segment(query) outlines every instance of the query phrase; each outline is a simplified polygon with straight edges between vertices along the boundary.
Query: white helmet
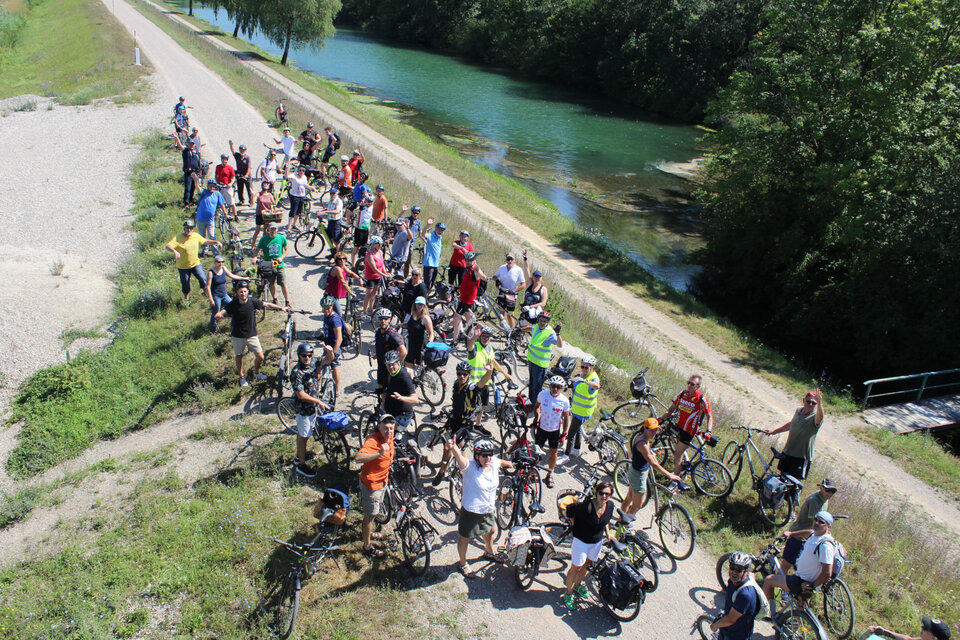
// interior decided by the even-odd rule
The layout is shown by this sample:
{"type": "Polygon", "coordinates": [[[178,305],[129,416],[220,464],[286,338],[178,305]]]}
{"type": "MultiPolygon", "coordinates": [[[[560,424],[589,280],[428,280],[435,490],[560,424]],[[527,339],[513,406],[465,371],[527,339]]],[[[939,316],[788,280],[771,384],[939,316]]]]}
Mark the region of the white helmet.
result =
{"type": "Polygon", "coordinates": [[[548,382],[550,386],[557,386],[564,387],[566,386],[566,382],[563,377],[558,375],[554,375],[549,378],[548,382]]]}
{"type": "Polygon", "coordinates": [[[343,154],[340,158],[341,162],[348,162],[349,160],[348,156],[344,155],[343,154]]]}
{"type": "Polygon", "coordinates": [[[597,361],[595,357],[589,354],[586,354],[581,357],[581,363],[585,365],[595,366],[597,361]]]}

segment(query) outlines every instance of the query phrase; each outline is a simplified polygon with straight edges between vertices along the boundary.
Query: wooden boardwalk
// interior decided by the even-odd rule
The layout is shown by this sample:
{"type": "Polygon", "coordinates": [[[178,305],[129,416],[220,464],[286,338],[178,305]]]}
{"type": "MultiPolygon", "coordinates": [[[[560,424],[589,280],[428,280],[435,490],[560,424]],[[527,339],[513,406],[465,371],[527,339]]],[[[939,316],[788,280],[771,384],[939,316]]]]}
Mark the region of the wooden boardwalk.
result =
{"type": "Polygon", "coordinates": [[[919,430],[937,429],[957,425],[960,421],[960,395],[953,395],[900,404],[895,404],[866,409],[861,414],[864,420],[873,425],[886,428],[898,433],[906,433],[919,430]]]}

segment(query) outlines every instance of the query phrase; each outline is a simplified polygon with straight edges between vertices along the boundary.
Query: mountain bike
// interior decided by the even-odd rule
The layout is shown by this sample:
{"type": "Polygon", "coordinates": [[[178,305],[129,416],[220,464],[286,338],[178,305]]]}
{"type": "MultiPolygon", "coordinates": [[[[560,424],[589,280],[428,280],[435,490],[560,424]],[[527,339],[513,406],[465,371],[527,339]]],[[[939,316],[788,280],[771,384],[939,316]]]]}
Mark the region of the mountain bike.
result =
{"type": "Polygon", "coordinates": [[[278,104],[275,110],[274,114],[279,128],[288,124],[287,118],[288,112],[284,102],[285,98],[280,98],[273,101],[278,104]]]}
{"type": "Polygon", "coordinates": [[[414,366],[415,373],[412,379],[415,386],[421,390],[423,399],[432,407],[437,407],[441,405],[445,399],[446,389],[446,383],[442,377],[443,371],[439,371],[421,364],[414,366]]]}
{"type": "MultiPolygon", "coordinates": [[[[329,363],[318,367],[317,371],[319,392],[318,398],[332,409],[336,402],[336,385],[332,373],[332,368],[329,363]]],[[[296,399],[292,396],[280,398],[277,403],[276,412],[281,423],[290,433],[296,434],[296,399]]]]}
{"type": "MultiPolygon", "coordinates": [[[[642,507],[653,497],[654,503],[654,514],[647,529],[657,524],[661,542],[667,554],[677,560],[683,560],[691,555],[695,547],[697,531],[692,518],[686,508],[675,500],[676,494],[681,490],[677,487],[663,485],[655,480],[651,470],[647,479],[647,489],[642,507]],[[665,493],[666,499],[661,503],[660,492],[665,493]]],[[[613,475],[614,490],[621,501],[625,498],[629,482],[628,477],[630,460],[623,460],[616,464],[613,475]]]]}
{"type": "Polygon", "coordinates": [[[543,513],[545,509],[541,505],[542,483],[536,458],[522,455],[515,455],[513,461],[515,469],[513,474],[505,476],[501,481],[496,494],[496,520],[501,529],[505,531],[515,525],[524,524],[536,513],[543,513]]]}
{"type": "Polygon", "coordinates": [[[667,412],[668,408],[653,392],[653,388],[646,379],[646,375],[649,371],[649,367],[645,367],[631,380],[630,389],[634,399],[628,401],[615,408],[612,413],[614,423],[623,428],[636,428],[647,418],[660,416],[667,412]]]}
{"type": "Polygon", "coordinates": [[[758,461],[758,467],[763,465],[763,456],[753,440],[753,433],[766,434],[766,430],[754,428],[743,425],[733,425],[729,427],[735,431],[746,431],[746,441],[731,440],[725,447],[721,459],[731,472],[734,484],[738,480],[743,469],[745,459],[749,467],[751,476],[754,480],[754,486],[759,477],[755,471],[754,462],[754,455],[758,461]]]}
{"type": "MultiPolygon", "coordinates": [[[[587,448],[591,451],[596,451],[599,456],[599,465],[611,473],[618,460],[630,459],[630,453],[626,438],[618,432],[606,426],[606,421],[612,421],[612,415],[604,410],[600,409],[601,418],[592,430],[587,430],[586,423],[582,423],[579,427],[582,442],[586,444],[587,448]]],[[[567,438],[573,438],[574,434],[568,434],[567,438]]]]}
{"type": "MultiPolygon", "coordinates": [[[[683,477],[690,475],[692,483],[698,492],[704,495],[717,498],[726,498],[734,488],[730,470],[720,461],[707,456],[705,452],[705,446],[716,447],[719,438],[710,434],[698,434],[684,452],[679,475],[683,477]],[[703,435],[709,436],[704,439],[703,435]]],[[[654,446],[652,451],[662,465],[666,466],[673,456],[674,449],[668,446],[654,446]]]]}
{"type": "Polygon", "coordinates": [[[352,248],[353,228],[342,225],[342,236],[339,243],[334,243],[327,234],[325,215],[319,214],[312,228],[305,230],[298,234],[294,240],[294,247],[298,255],[306,259],[315,259],[329,246],[331,258],[337,251],[349,252],[352,248]]]}
{"type": "Polygon", "coordinates": [[[335,554],[341,548],[336,542],[336,529],[321,522],[320,530],[312,540],[304,545],[299,545],[274,538],[274,542],[278,543],[294,554],[295,558],[283,580],[274,615],[274,624],[280,639],[288,638],[292,633],[298,616],[300,593],[303,582],[313,576],[318,570],[325,559],[332,558],[337,562],[335,554]]]}
{"type": "Polygon", "coordinates": [[[758,502],[762,517],[774,526],[782,526],[791,519],[803,485],[795,478],[772,470],[773,461],[782,455],[772,446],[773,457],[769,461],[765,460],[753,440],[753,433],[764,433],[763,430],[735,424],[731,428],[736,431],[745,431],[747,435],[745,442],[730,441],[724,450],[723,459],[729,469],[737,468],[733,476],[734,483],[739,478],[746,459],[751,479],[751,488],[758,493],[758,502]],[[777,480],[782,486],[778,486],[771,478],[777,480]],[[758,461],[755,468],[754,455],[758,461]],[[780,489],[778,493],[772,489],[780,489]]]}
{"type": "Polygon", "coordinates": [[[308,315],[312,313],[304,310],[291,310],[286,312],[286,318],[281,335],[282,343],[280,359],[275,377],[275,388],[278,400],[284,397],[285,390],[290,389],[290,375],[293,368],[298,362],[298,358],[295,353],[297,336],[295,314],[308,315]]]}

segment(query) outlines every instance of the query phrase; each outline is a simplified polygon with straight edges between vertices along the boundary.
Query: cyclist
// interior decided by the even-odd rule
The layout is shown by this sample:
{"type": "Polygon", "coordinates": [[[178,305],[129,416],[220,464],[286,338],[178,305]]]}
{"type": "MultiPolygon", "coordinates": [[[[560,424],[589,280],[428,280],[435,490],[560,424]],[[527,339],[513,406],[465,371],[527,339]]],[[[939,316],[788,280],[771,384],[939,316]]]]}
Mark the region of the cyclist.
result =
{"type": "MultiPolygon", "coordinates": [[[[693,437],[699,433],[710,433],[713,426],[713,418],[709,400],[701,391],[702,375],[692,375],[687,382],[687,388],[677,395],[667,412],[660,417],[661,421],[667,420],[679,412],[677,424],[678,440],[674,454],[674,473],[679,475],[681,470],[684,450],[690,445],[693,437]],[[699,429],[706,418],[706,428],[704,432],[699,429]]],[[[678,480],[678,486],[684,490],[688,490],[689,486],[678,480]]]]}
{"type": "Polygon", "coordinates": [[[381,559],[385,554],[382,550],[372,546],[372,539],[383,539],[381,534],[373,532],[373,519],[383,508],[384,493],[395,451],[394,447],[396,419],[391,415],[385,414],[380,417],[376,430],[368,436],[355,458],[356,462],[362,466],[359,474],[361,486],[361,496],[363,507],[362,532],[362,550],[365,556],[381,559]]]}
{"type": "Polygon", "coordinates": [[[355,183],[359,181],[361,175],[361,171],[365,158],[359,147],[353,151],[352,158],[347,162],[355,183]]]}
{"type": "Polygon", "coordinates": [[[414,376],[414,366],[423,364],[423,355],[426,344],[434,341],[434,328],[424,296],[419,296],[414,299],[411,311],[408,315],[409,320],[406,324],[407,329],[408,351],[405,360],[405,364],[411,376],[414,376]]]}
{"type": "Polygon", "coordinates": [[[374,202],[372,209],[372,220],[379,222],[384,221],[388,215],[388,208],[389,202],[386,197],[384,187],[381,183],[376,186],[376,199],[374,202]]]}
{"type": "Polygon", "coordinates": [[[331,347],[332,359],[330,363],[337,397],[341,394],[341,376],[340,371],[343,339],[345,330],[345,325],[341,317],[334,309],[335,299],[329,295],[325,295],[321,301],[323,317],[323,341],[326,346],[331,347]]]}
{"type": "Polygon", "coordinates": [[[285,301],[287,305],[293,304],[285,282],[284,267],[284,258],[288,250],[289,242],[284,234],[279,233],[277,223],[270,223],[265,234],[256,246],[252,257],[255,261],[262,254],[266,260],[272,261],[274,268],[274,275],[268,279],[272,301],[275,305],[277,301],[276,290],[276,285],[279,284],[285,301]]]}
{"type": "Polygon", "coordinates": [[[643,423],[640,435],[633,439],[633,445],[631,451],[631,466],[628,472],[629,487],[623,501],[623,509],[626,513],[635,514],[640,510],[644,502],[647,488],[647,479],[651,467],[675,482],[680,482],[680,476],[670,472],[661,465],[651,449],[653,443],[661,426],[660,422],[655,418],[648,418],[643,423]]]}
{"type": "MultiPolygon", "coordinates": [[[[410,249],[412,249],[413,243],[417,238],[424,239],[423,225],[420,218],[422,211],[421,206],[415,205],[410,210],[410,215],[405,217],[410,236],[410,249]]],[[[409,249],[403,267],[405,277],[409,274],[412,256],[413,251],[409,249]]],[[[402,213],[406,212],[407,207],[404,203],[402,207],[402,213]]]]}
{"type": "Polygon", "coordinates": [[[789,531],[787,536],[800,534],[809,536],[805,542],[796,564],[796,574],[777,574],[766,577],[763,584],[763,590],[767,600],[772,602],[774,588],[786,589],[797,598],[807,598],[814,589],[829,580],[832,574],[835,545],[828,542],[820,545],[821,541],[833,541],[830,532],[833,522],[833,516],[828,511],[819,511],[814,518],[812,530],[794,533],[789,531]]]}
{"type": "MultiPolygon", "coordinates": [[[[324,133],[326,140],[326,145],[321,159],[320,168],[321,172],[325,175],[325,168],[326,164],[339,148],[341,140],[338,134],[334,133],[330,127],[324,127],[324,133]]],[[[319,140],[319,136],[314,137],[314,143],[310,148],[310,153],[313,154],[313,149],[319,140]]]]}
{"type": "MultiPolygon", "coordinates": [[[[515,255],[508,252],[505,256],[505,263],[498,268],[491,279],[497,283],[499,290],[506,290],[518,293],[524,289],[526,285],[523,270],[516,265],[515,255]]],[[[500,304],[498,299],[498,305],[504,312],[509,327],[512,328],[516,325],[516,319],[514,315],[515,307],[511,309],[500,304]]]]}
{"type": "Polygon", "coordinates": [[[791,421],[771,431],[766,431],[767,435],[775,435],[788,430],[787,442],[783,450],[783,458],[778,461],[778,469],[782,472],[803,480],[807,477],[817,436],[822,425],[824,417],[822,392],[819,388],[806,394],[803,406],[796,410],[791,421]]]}
{"type": "Polygon", "coordinates": [[[422,261],[424,280],[428,291],[433,289],[439,267],[439,262],[442,251],[442,236],[447,226],[442,222],[438,222],[430,233],[424,233],[421,237],[424,242],[424,253],[422,261]]]}
{"type": "Polygon", "coordinates": [[[372,193],[366,193],[362,202],[354,230],[354,246],[350,258],[350,263],[354,265],[356,254],[359,249],[367,245],[372,218],[372,207],[375,197],[372,193]]]}
{"type": "Polygon", "coordinates": [[[377,291],[381,278],[388,277],[390,273],[386,272],[382,252],[382,239],[375,235],[370,238],[367,251],[364,257],[364,281],[366,291],[364,301],[363,313],[368,316],[372,313],[377,291]]]}
{"type": "Polygon", "coordinates": [[[581,436],[581,426],[591,418],[597,406],[599,391],[601,386],[599,377],[595,371],[596,363],[596,358],[589,354],[585,354],[581,357],[580,374],[572,379],[571,418],[570,435],[566,442],[565,454],[558,459],[558,464],[563,464],[569,456],[580,456],[581,436]]]}
{"type": "Polygon", "coordinates": [[[340,300],[346,301],[348,297],[352,298],[353,294],[349,286],[349,278],[360,280],[360,275],[351,270],[347,263],[346,255],[342,252],[337,252],[334,256],[334,265],[327,274],[327,283],[324,289],[325,296],[329,296],[333,298],[333,307],[335,312],[342,317],[343,311],[340,300]]]}
{"type": "MultiPolygon", "coordinates": [[[[316,417],[316,410],[318,406],[325,411],[333,409],[319,399],[319,387],[317,377],[318,364],[313,362],[314,348],[307,342],[299,344],[297,350],[298,362],[291,372],[291,386],[296,402],[296,413],[297,436],[296,447],[297,463],[294,471],[307,478],[315,478],[316,472],[307,467],[306,460],[307,442],[313,433],[316,417]]],[[[334,355],[327,349],[320,365],[325,364],[334,355]]]]}
{"type": "Polygon", "coordinates": [[[479,289],[481,281],[485,281],[487,277],[480,268],[476,260],[476,254],[470,251],[462,255],[465,266],[459,289],[459,300],[453,323],[453,331],[450,343],[456,343],[459,337],[462,326],[472,318],[474,306],[479,295],[479,289]]]}
{"type": "Polygon", "coordinates": [[[274,139],[275,144],[281,144],[282,146],[284,157],[282,163],[282,167],[285,172],[289,169],[290,161],[294,156],[294,147],[298,139],[293,138],[290,132],[291,131],[289,127],[284,127],[282,131],[284,135],[279,139],[274,139]]]}
{"type": "Polygon", "coordinates": [[[403,337],[390,326],[392,312],[385,308],[380,308],[375,315],[377,328],[374,333],[374,351],[377,362],[377,393],[380,394],[387,384],[390,377],[385,357],[387,353],[396,351],[402,360],[406,357],[407,349],[403,337]]]}
{"type": "Polygon", "coordinates": [[[299,231],[298,223],[307,195],[308,191],[315,192],[315,188],[309,184],[306,172],[306,167],[301,165],[297,167],[296,175],[291,175],[288,167],[285,171],[285,177],[289,182],[289,190],[290,210],[288,222],[288,229],[295,231],[299,231]]]}
{"type": "Polygon", "coordinates": [[[496,456],[499,449],[495,443],[486,439],[480,440],[473,445],[473,460],[468,460],[452,437],[445,444],[444,449],[453,455],[462,474],[463,484],[461,510],[459,515],[457,548],[459,557],[457,565],[458,571],[466,578],[474,578],[476,574],[470,570],[466,557],[467,549],[470,541],[479,537],[483,539],[484,552],[481,558],[491,562],[497,562],[496,552],[493,546],[493,539],[495,519],[494,515],[500,469],[511,469],[513,464],[496,456]]]}
{"type": "Polygon", "coordinates": [[[521,318],[521,326],[533,323],[540,311],[545,308],[548,299],[549,291],[543,284],[543,276],[540,270],[529,271],[527,251],[525,248],[522,253],[523,269],[525,284],[524,295],[521,318]]]}
{"type": "Polygon", "coordinates": [[[302,142],[302,149],[308,152],[309,156],[313,156],[320,139],[319,133],[315,130],[315,124],[309,121],[305,130],[301,132],[296,141],[302,142]]]}
{"type": "Polygon", "coordinates": [[[188,139],[185,147],[182,151],[182,170],[184,177],[184,187],[183,202],[184,206],[192,205],[194,192],[197,188],[197,184],[201,170],[201,161],[199,152],[194,141],[188,139]]]}
{"type": "Polygon", "coordinates": [[[554,488],[553,471],[557,462],[557,455],[560,443],[568,433],[570,421],[570,402],[562,392],[566,382],[559,376],[552,376],[549,380],[549,390],[540,391],[536,398],[534,413],[537,425],[535,432],[535,442],[538,447],[548,446],[548,471],[543,483],[549,488],[554,488]]]}
{"type": "Polygon", "coordinates": [[[363,206],[367,195],[373,195],[373,193],[369,186],[366,185],[366,181],[368,177],[366,173],[355,174],[356,178],[353,190],[352,201],[348,208],[351,213],[359,207],[363,206]]]}
{"type": "Polygon", "coordinates": [[[263,350],[258,338],[256,319],[256,311],[266,308],[276,310],[290,310],[290,307],[281,307],[275,304],[264,302],[249,295],[249,282],[244,280],[237,283],[236,291],[237,297],[214,315],[218,320],[226,315],[231,315],[231,332],[237,372],[240,386],[245,387],[250,385],[244,376],[243,361],[243,356],[246,350],[251,350],[255,356],[253,371],[254,378],[258,380],[266,380],[267,376],[260,372],[264,359],[263,350]]]}
{"type": "Polygon", "coordinates": [[[275,204],[275,200],[270,190],[270,185],[264,182],[261,186],[261,190],[256,202],[255,217],[255,232],[251,241],[251,246],[256,247],[259,236],[266,223],[263,216],[265,212],[269,214],[276,214],[275,204]]]}
{"type": "Polygon", "coordinates": [[[402,363],[406,350],[401,354],[399,350],[387,351],[384,357],[389,376],[385,388],[382,404],[383,412],[396,416],[396,430],[401,433],[406,431],[414,415],[414,406],[421,404],[414,383],[402,363]]]}
{"type": "Polygon", "coordinates": [[[329,188],[330,197],[325,207],[327,216],[327,234],[332,244],[331,249],[331,255],[335,253],[339,248],[342,237],[342,224],[344,205],[342,198],[336,187],[329,188]]]}
{"type": "Polygon", "coordinates": [[[189,295],[191,290],[190,281],[191,276],[195,276],[202,288],[206,289],[206,278],[199,257],[200,247],[211,245],[219,248],[222,244],[214,239],[206,239],[200,234],[195,232],[195,224],[193,220],[188,219],[183,222],[183,233],[176,236],[167,243],[166,247],[174,256],[178,270],[181,287],[184,297],[185,303],[189,303],[189,295]]]}
{"type": "Polygon", "coordinates": [[[457,285],[461,284],[462,278],[467,266],[465,259],[465,254],[474,252],[474,248],[470,240],[470,234],[467,230],[462,230],[459,235],[459,239],[453,243],[453,252],[450,259],[448,271],[448,283],[452,285],[457,285]]]}
{"type": "MultiPolygon", "coordinates": [[[[217,187],[217,181],[212,179],[207,181],[206,189],[202,191],[197,201],[195,216],[199,235],[209,238],[216,238],[215,221],[216,214],[218,210],[226,217],[225,201],[217,187]]],[[[201,257],[206,255],[205,247],[201,252],[201,257]]],[[[214,253],[218,253],[217,248],[214,253]]]]}
{"type": "Polygon", "coordinates": [[[710,630],[714,632],[719,631],[718,640],[748,640],[753,637],[754,620],[760,610],[762,593],[751,575],[752,557],[744,552],[734,552],[729,559],[729,577],[724,594],[724,604],[722,616],[715,620],[710,626],[710,630]]]}
{"type": "Polygon", "coordinates": [[[507,371],[496,359],[492,343],[493,331],[488,327],[478,324],[467,338],[466,346],[468,362],[471,366],[471,374],[470,381],[478,386],[478,400],[477,404],[481,409],[476,415],[475,429],[488,437],[492,434],[481,425],[485,417],[483,409],[489,403],[490,377],[483,382],[489,364],[503,375],[508,382],[513,379],[507,371]]]}
{"type": "Polygon", "coordinates": [[[613,492],[612,483],[601,481],[595,484],[592,491],[592,499],[581,502],[574,502],[566,507],[565,515],[572,520],[572,529],[571,566],[566,575],[565,585],[566,589],[563,598],[567,610],[576,610],[574,594],[581,598],[588,598],[589,592],[580,584],[585,576],[591,563],[597,561],[605,539],[610,542],[616,539],[608,527],[616,510],[610,498],[613,492]]]}
{"type": "Polygon", "coordinates": [[[813,519],[818,512],[828,509],[830,499],[835,495],[837,488],[829,478],[824,478],[818,487],[817,491],[812,493],[802,505],[798,511],[796,519],[787,532],[788,538],[785,544],[781,558],[783,572],[789,574],[796,562],[807,536],[800,533],[800,532],[812,529],[813,519]]]}
{"type": "Polygon", "coordinates": [[[427,294],[427,287],[423,280],[421,271],[418,268],[413,270],[409,279],[404,285],[402,290],[401,309],[404,314],[403,322],[406,323],[410,318],[415,299],[420,298],[426,298],[427,294]]]}
{"type": "Polygon", "coordinates": [[[349,158],[343,154],[340,158],[341,166],[336,179],[341,195],[344,196],[352,190],[353,186],[353,175],[349,165],[349,158]]]}
{"type": "MultiPolygon", "coordinates": [[[[479,401],[478,389],[487,386],[494,368],[492,362],[487,362],[485,366],[485,373],[476,384],[469,381],[472,369],[470,362],[462,361],[456,365],[456,379],[451,388],[451,398],[450,413],[444,428],[452,437],[463,427],[474,426],[469,424],[470,416],[479,401]]],[[[453,452],[445,447],[440,467],[436,476],[432,481],[432,486],[436,487],[442,482],[448,462],[453,452]]]]}
{"type": "Polygon", "coordinates": [[[229,157],[227,154],[221,154],[220,158],[221,163],[215,167],[215,176],[216,182],[222,185],[220,192],[225,202],[225,205],[230,212],[234,221],[238,220],[236,204],[234,198],[234,192],[236,173],[233,167],[228,163],[229,157]]]}
{"type": "Polygon", "coordinates": [[[562,349],[564,345],[561,335],[562,323],[558,323],[553,329],[549,325],[551,313],[543,309],[537,317],[537,325],[530,328],[531,336],[527,354],[529,377],[529,395],[534,398],[542,389],[546,375],[552,361],[554,344],[562,349]]]}
{"type": "Polygon", "coordinates": [[[408,219],[403,218],[396,220],[396,231],[391,249],[390,266],[390,271],[398,275],[403,267],[408,263],[414,238],[413,232],[409,227],[408,219]]]}
{"type": "Polygon", "coordinates": [[[236,165],[235,172],[237,184],[237,189],[238,203],[241,205],[245,204],[244,194],[246,191],[247,199],[251,204],[254,204],[254,198],[252,194],[252,178],[250,172],[250,158],[246,151],[246,145],[240,144],[238,150],[235,150],[233,141],[229,139],[228,143],[236,165]]]}
{"type": "Polygon", "coordinates": [[[949,640],[951,633],[949,626],[941,620],[924,616],[921,620],[922,629],[919,637],[917,638],[903,634],[890,631],[880,626],[871,626],[868,630],[872,633],[882,632],[890,635],[895,640],[949,640]]]}
{"type": "Polygon", "coordinates": [[[276,153],[273,149],[269,149],[267,156],[258,167],[257,173],[263,184],[267,185],[272,195],[274,192],[274,184],[277,178],[278,165],[276,159],[276,153]]]}
{"type": "Polygon", "coordinates": [[[242,280],[242,276],[234,274],[225,266],[223,255],[219,254],[214,258],[214,265],[207,273],[205,290],[211,307],[211,318],[208,326],[211,333],[217,333],[216,313],[233,299],[228,293],[226,284],[227,280],[242,280]]]}

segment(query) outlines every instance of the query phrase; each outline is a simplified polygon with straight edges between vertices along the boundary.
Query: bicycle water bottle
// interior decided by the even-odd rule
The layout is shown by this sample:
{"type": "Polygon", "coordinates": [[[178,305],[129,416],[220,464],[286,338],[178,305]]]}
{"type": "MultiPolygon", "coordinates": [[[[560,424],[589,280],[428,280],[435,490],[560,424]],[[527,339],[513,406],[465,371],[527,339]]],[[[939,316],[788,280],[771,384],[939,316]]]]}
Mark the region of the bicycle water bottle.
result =
{"type": "Polygon", "coordinates": [[[502,399],[501,392],[499,387],[495,387],[495,406],[498,407],[500,406],[502,399]]]}

